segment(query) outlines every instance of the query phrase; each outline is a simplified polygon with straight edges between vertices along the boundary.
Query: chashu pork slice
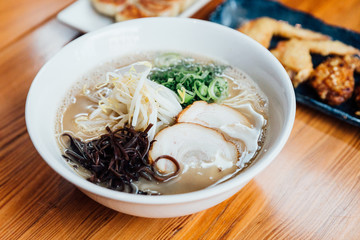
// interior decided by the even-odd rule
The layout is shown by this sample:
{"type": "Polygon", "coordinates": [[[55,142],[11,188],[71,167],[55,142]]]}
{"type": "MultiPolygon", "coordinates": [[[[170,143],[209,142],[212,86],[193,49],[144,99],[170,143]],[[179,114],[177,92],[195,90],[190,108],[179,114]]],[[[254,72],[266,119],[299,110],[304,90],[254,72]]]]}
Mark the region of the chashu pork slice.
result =
{"type": "Polygon", "coordinates": [[[115,16],[117,12],[119,12],[123,10],[127,4],[128,1],[126,0],[91,0],[93,6],[98,12],[107,16],[113,17],[115,16]]]}
{"type": "Polygon", "coordinates": [[[216,129],[220,131],[233,139],[242,141],[246,147],[245,151],[249,153],[255,153],[258,149],[258,143],[265,121],[263,116],[255,111],[250,104],[246,104],[237,110],[225,105],[214,103],[208,103],[204,101],[196,101],[185,109],[178,115],[177,122],[181,122],[196,123],[207,127],[216,129]]]}
{"type": "Polygon", "coordinates": [[[180,122],[188,122],[197,123],[207,127],[214,128],[218,128],[224,125],[235,124],[240,123],[243,125],[250,127],[251,124],[247,118],[247,117],[242,114],[238,111],[230,107],[223,105],[215,103],[208,103],[204,101],[196,101],[191,105],[184,109],[178,116],[177,121],[180,122]]]}
{"type": "MultiPolygon", "coordinates": [[[[155,140],[149,152],[149,157],[150,163],[154,162],[159,156],[166,155],[173,157],[180,163],[182,173],[186,172],[189,168],[194,169],[198,169],[206,175],[215,169],[219,172],[234,167],[239,157],[237,147],[231,142],[226,140],[222,134],[215,130],[193,123],[179,123],[161,130],[155,137],[154,140],[155,140]]],[[[157,167],[160,172],[167,174],[174,171],[174,165],[164,159],[160,159],[157,163],[157,167]]]]}

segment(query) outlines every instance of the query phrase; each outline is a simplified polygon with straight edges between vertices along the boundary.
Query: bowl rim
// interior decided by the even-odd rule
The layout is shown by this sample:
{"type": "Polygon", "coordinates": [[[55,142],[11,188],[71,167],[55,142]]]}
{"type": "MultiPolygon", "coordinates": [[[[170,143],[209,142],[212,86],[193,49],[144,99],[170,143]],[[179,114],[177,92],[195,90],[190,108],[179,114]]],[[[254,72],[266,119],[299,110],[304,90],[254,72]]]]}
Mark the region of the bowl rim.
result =
{"type": "Polygon", "coordinates": [[[163,18],[145,18],[116,23],[86,34],[72,41],[66,45],[45,63],[34,79],[31,85],[27,96],[25,110],[25,118],[28,132],[32,142],[38,152],[46,163],[56,172],[65,179],[79,188],[87,192],[114,200],[132,203],[157,205],[166,204],[176,204],[197,201],[224,193],[243,185],[250,181],[250,180],[269,165],[281,151],[289,137],[294,123],[295,118],[296,104],[294,90],[288,75],[278,60],[265,48],[254,40],[238,31],[222,25],[204,20],[184,18],[161,17],[163,18]],[[66,168],[61,165],[56,164],[56,160],[51,157],[47,156],[47,154],[36,140],[36,132],[32,127],[29,110],[34,98],[34,89],[38,81],[49,64],[65,49],[75,47],[93,36],[109,31],[113,31],[119,28],[140,24],[155,24],[159,22],[170,24],[196,24],[201,27],[213,28],[216,31],[228,32],[230,34],[236,34],[245,40],[251,46],[257,48],[261,48],[264,56],[271,59],[273,63],[272,67],[276,68],[282,79],[285,79],[284,84],[285,90],[289,93],[288,97],[289,111],[285,113],[287,120],[282,128],[282,132],[277,140],[279,143],[267,151],[267,155],[263,157],[262,162],[251,166],[239,175],[227,181],[215,186],[191,192],[178,194],[154,196],[142,195],[121,192],[98,186],[88,181],[75,173],[69,174],[63,171],[66,168]]]}

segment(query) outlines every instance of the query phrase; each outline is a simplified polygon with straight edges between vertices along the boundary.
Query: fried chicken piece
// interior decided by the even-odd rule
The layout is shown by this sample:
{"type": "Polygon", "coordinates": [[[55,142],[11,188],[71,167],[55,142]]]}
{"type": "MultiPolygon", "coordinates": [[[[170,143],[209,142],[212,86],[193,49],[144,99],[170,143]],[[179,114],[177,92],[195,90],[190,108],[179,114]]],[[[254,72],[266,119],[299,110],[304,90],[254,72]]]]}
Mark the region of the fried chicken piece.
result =
{"type": "Polygon", "coordinates": [[[303,82],[310,76],[312,71],[313,71],[313,67],[311,57],[309,50],[306,45],[300,44],[298,40],[292,40],[286,41],[279,42],[276,48],[271,51],[274,56],[279,60],[287,71],[292,81],[294,86],[297,87],[299,83],[303,82]]]}
{"type": "Polygon", "coordinates": [[[267,17],[262,17],[257,19],[250,21],[241,26],[238,30],[243,33],[249,36],[264,46],[264,47],[269,48],[271,39],[272,39],[273,35],[282,36],[282,37],[312,40],[323,40],[330,39],[329,36],[324,35],[307,29],[302,29],[299,25],[293,26],[288,23],[284,21],[280,21],[267,17]]]}
{"type": "MultiPolygon", "coordinates": [[[[351,56],[347,55],[349,56],[341,57],[338,56],[329,58],[318,66],[313,73],[311,78],[309,82],[312,87],[316,90],[318,94],[321,99],[326,101],[329,105],[339,105],[347,100],[352,96],[354,89],[355,80],[353,75],[357,65],[360,60],[356,57],[351,56]]],[[[360,103],[360,95],[359,97],[359,105],[360,103]]]]}
{"type": "Polygon", "coordinates": [[[310,53],[315,53],[320,54],[325,56],[330,54],[341,55],[352,55],[359,54],[360,52],[359,50],[350,46],[346,45],[339,41],[323,40],[319,41],[311,40],[304,40],[292,39],[288,41],[282,41],[278,43],[277,47],[271,50],[273,54],[282,64],[287,71],[293,83],[294,87],[296,87],[301,83],[307,80],[310,76],[313,71],[313,66],[311,57],[310,53]]]}

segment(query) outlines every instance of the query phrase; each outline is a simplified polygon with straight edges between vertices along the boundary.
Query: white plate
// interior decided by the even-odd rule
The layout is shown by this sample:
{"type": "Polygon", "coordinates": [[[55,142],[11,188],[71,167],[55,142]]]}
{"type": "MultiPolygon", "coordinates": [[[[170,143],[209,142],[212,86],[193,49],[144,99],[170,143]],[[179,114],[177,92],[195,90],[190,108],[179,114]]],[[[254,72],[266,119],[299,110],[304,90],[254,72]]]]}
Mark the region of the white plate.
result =
{"type": "MultiPolygon", "coordinates": [[[[84,33],[93,31],[105,26],[115,23],[112,18],[104,16],[95,11],[92,6],[90,0],[79,0],[74,3],[60,12],[57,16],[58,20],[69,26],[74,28],[84,33]]],[[[192,5],[177,17],[190,17],[211,0],[198,0],[192,5]]]]}

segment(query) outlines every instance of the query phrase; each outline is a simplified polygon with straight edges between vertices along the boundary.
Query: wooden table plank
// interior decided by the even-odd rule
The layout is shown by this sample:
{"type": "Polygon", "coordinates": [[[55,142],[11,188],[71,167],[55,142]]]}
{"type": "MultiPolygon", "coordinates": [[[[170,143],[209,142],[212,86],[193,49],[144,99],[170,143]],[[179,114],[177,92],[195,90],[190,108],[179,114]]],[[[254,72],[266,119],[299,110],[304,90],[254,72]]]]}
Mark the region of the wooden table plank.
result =
{"type": "Polygon", "coordinates": [[[0,103],[0,110],[2,118],[0,122],[0,157],[2,165],[0,183],[0,236],[9,239],[16,239],[30,229],[32,225],[42,218],[44,214],[53,208],[51,194],[59,198],[59,193],[66,194],[74,190],[72,186],[62,187],[52,192],[50,188],[65,182],[52,171],[38,155],[31,142],[26,131],[24,115],[26,95],[32,81],[41,66],[65,44],[75,38],[79,33],[64,26],[55,20],[51,20],[27,36],[11,44],[0,52],[0,103]]]}
{"type": "Polygon", "coordinates": [[[325,21],[326,23],[342,27],[351,29],[360,32],[360,2],[355,0],[337,1],[339,0],[327,0],[329,1],[322,0],[318,1],[314,0],[305,0],[307,1],[299,0],[278,0],[278,1],[291,8],[310,13],[315,16],[325,21]]]}
{"type": "Polygon", "coordinates": [[[0,49],[1,49],[22,36],[50,18],[53,18],[56,13],[71,3],[76,0],[41,0],[31,1],[27,0],[9,1],[4,0],[0,2],[0,49]]]}
{"type": "MultiPolygon", "coordinates": [[[[24,117],[24,108],[27,92],[33,79],[40,67],[64,45],[80,34],[53,20],[48,20],[10,42],[0,52],[0,163],[0,237],[6,239],[174,239],[357,239],[360,234],[359,224],[360,220],[360,129],[354,127],[302,106],[298,106],[295,124],[289,140],[282,152],[270,166],[233,197],[212,208],[190,216],[168,219],[152,219],[140,218],[118,213],[94,202],[51,170],[36,152],[26,132],[24,117]]],[[[282,0],[286,5],[299,9],[308,11],[330,23],[360,31],[359,14],[359,0],[349,0],[345,3],[332,0],[282,0]]],[[[216,0],[197,14],[197,18],[203,18],[222,1],[216,0]]]]}
{"type": "Polygon", "coordinates": [[[65,44],[80,34],[76,31],[71,29],[61,24],[56,20],[52,20],[31,34],[6,48],[0,51],[0,74],[2,81],[0,81],[0,102],[9,104],[0,104],[0,112],[5,113],[0,122],[0,128],[1,132],[0,143],[1,148],[17,136],[25,132],[25,121],[19,122],[19,119],[24,119],[25,100],[31,83],[36,74],[44,63],[52,56],[65,44]],[[16,123],[17,124],[12,128],[8,125],[16,123]]]}

